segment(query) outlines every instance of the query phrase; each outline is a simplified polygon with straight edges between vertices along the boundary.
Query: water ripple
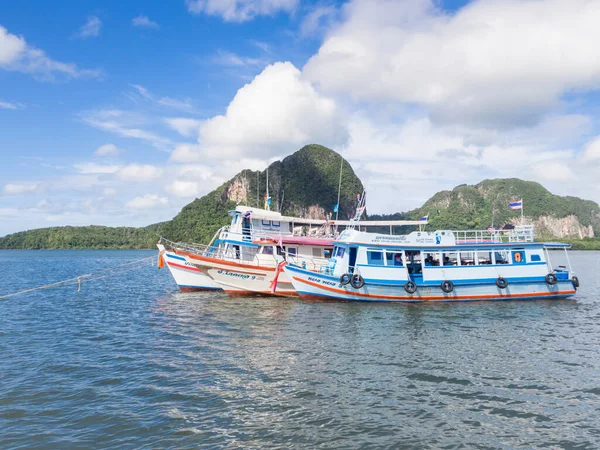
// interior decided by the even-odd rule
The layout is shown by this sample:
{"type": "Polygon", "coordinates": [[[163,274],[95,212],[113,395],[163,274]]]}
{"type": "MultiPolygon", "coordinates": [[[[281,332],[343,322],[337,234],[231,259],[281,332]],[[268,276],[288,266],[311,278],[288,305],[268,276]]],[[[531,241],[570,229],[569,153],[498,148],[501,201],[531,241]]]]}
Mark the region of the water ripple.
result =
{"type": "MultiPolygon", "coordinates": [[[[100,285],[86,285],[81,293],[69,288],[35,293],[0,303],[0,448],[311,448],[599,448],[600,387],[598,383],[600,339],[600,254],[581,252],[572,257],[583,284],[575,301],[410,305],[306,303],[293,299],[232,299],[216,293],[178,294],[167,272],[149,268],[100,285]]],[[[142,257],[144,252],[99,252],[0,252],[0,263],[5,270],[0,292],[6,292],[142,257]]]]}

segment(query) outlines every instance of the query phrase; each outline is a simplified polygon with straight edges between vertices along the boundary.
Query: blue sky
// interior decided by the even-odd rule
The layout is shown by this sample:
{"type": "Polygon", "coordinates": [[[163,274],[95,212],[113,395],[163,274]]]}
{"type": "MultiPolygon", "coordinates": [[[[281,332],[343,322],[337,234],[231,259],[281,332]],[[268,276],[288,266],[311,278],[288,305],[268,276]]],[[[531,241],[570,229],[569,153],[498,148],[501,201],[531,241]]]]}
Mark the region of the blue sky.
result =
{"type": "Polygon", "coordinates": [[[32,1],[4,2],[0,6],[0,153],[0,235],[25,229],[66,224],[143,225],[173,217],[185,203],[210,191],[243,168],[259,169],[311,142],[322,143],[342,152],[368,186],[371,212],[392,212],[417,207],[436,191],[492,177],[516,176],[541,182],[555,193],[600,200],[597,172],[600,155],[597,118],[600,69],[595,52],[600,5],[598,1],[520,0],[358,0],[346,1],[262,0],[175,0],[171,2],[32,1]]]}

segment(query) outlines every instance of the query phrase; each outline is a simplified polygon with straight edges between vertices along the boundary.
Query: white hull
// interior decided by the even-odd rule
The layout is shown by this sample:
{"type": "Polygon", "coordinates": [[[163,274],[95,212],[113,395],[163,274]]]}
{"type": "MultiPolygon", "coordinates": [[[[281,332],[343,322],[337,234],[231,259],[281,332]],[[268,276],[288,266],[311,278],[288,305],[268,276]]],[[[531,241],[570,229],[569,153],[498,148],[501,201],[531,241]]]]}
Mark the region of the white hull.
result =
{"type": "Polygon", "coordinates": [[[519,282],[518,280],[508,280],[509,284],[505,289],[501,289],[494,283],[466,283],[455,284],[451,293],[445,293],[439,285],[419,286],[414,294],[408,294],[402,284],[365,284],[361,289],[355,289],[349,284],[342,286],[337,277],[329,276],[309,271],[293,266],[286,266],[284,269],[298,293],[304,300],[328,300],[383,302],[407,302],[411,303],[426,302],[494,301],[509,300],[563,299],[574,295],[576,291],[571,280],[559,280],[555,285],[548,285],[544,280],[519,282]]]}
{"type": "Polygon", "coordinates": [[[259,295],[298,296],[288,276],[283,271],[278,275],[276,288],[274,289],[273,281],[277,273],[271,270],[260,271],[259,268],[251,273],[238,270],[233,267],[229,269],[213,268],[208,270],[208,275],[227,293],[234,296],[259,295]]]}
{"type": "Polygon", "coordinates": [[[192,264],[186,261],[185,257],[178,255],[172,251],[166,250],[163,245],[158,244],[159,251],[161,252],[164,263],[165,263],[179,288],[183,292],[208,291],[217,290],[221,290],[220,286],[204,273],[192,264]]]}

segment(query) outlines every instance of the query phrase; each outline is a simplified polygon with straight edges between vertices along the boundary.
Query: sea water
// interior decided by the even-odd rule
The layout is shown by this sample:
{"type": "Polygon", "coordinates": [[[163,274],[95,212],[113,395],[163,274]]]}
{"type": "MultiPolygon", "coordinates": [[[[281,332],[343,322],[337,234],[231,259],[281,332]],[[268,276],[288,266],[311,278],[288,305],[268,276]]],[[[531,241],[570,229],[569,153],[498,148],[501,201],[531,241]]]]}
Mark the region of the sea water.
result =
{"type": "MultiPolygon", "coordinates": [[[[288,298],[233,299],[221,293],[179,294],[169,272],[146,264],[123,274],[82,285],[44,290],[0,300],[0,449],[63,448],[262,448],[600,448],[600,252],[571,252],[571,259],[582,285],[574,300],[451,304],[417,304],[308,303],[288,298]]],[[[0,295],[77,276],[154,254],[141,251],[0,251],[0,295]]]]}

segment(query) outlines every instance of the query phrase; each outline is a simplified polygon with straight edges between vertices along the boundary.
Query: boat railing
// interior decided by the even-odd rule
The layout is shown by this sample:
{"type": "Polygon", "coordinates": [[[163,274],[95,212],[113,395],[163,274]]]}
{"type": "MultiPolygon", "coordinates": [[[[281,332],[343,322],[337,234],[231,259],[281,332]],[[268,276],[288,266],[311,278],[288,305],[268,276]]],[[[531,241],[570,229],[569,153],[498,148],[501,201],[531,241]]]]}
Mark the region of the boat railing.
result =
{"type": "Polygon", "coordinates": [[[499,243],[518,242],[533,242],[535,235],[533,225],[517,225],[514,229],[500,230],[493,229],[485,230],[460,230],[452,231],[457,244],[499,243]]]}
{"type": "MultiPolygon", "coordinates": [[[[259,230],[251,228],[242,228],[241,231],[232,231],[229,227],[222,230],[219,235],[219,239],[224,240],[233,240],[243,242],[251,242],[254,240],[262,238],[272,238],[276,240],[277,238],[281,237],[300,236],[301,234],[279,230],[259,230]]],[[[325,237],[330,236],[324,233],[320,234],[310,233],[306,235],[313,237],[325,237]]]]}
{"type": "Polygon", "coordinates": [[[329,259],[321,257],[307,257],[300,255],[293,256],[289,254],[286,260],[287,262],[303,268],[309,270],[322,273],[329,264],[329,259]]]}

